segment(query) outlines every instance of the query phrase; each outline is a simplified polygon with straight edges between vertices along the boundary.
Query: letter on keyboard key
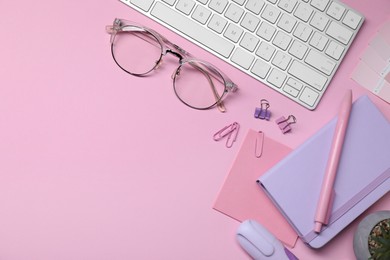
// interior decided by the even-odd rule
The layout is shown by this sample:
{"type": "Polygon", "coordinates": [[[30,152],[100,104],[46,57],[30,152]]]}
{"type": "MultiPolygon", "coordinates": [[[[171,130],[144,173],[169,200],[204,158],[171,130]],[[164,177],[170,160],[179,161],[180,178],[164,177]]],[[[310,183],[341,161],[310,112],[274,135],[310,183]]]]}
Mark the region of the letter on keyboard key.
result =
{"type": "Polygon", "coordinates": [[[332,2],[327,12],[327,14],[336,19],[336,20],[340,20],[345,11],[345,7],[342,5],[336,2],[332,2]]]}
{"type": "Polygon", "coordinates": [[[293,61],[293,62],[291,66],[288,71],[291,74],[309,85],[320,91],[322,90],[325,85],[327,81],[327,78],[309,67],[304,65],[301,63],[297,61],[293,61]]]}
{"type": "Polygon", "coordinates": [[[335,63],[321,54],[313,50],[311,50],[308,54],[306,58],[305,57],[305,62],[310,65],[326,74],[326,75],[330,76],[333,70],[336,65],[336,63],[335,63]]]}
{"type": "Polygon", "coordinates": [[[240,19],[244,12],[244,10],[236,5],[231,4],[228,8],[225,14],[226,17],[232,21],[236,23],[238,23],[240,19]]]}
{"type": "Polygon", "coordinates": [[[219,13],[222,14],[223,10],[224,10],[228,3],[228,0],[211,0],[210,4],[209,5],[210,8],[219,13]]]}
{"type": "Polygon", "coordinates": [[[154,0],[131,0],[130,2],[139,8],[145,11],[148,11],[154,2],[154,0]]]}
{"type": "Polygon", "coordinates": [[[280,3],[279,1],[278,6],[289,13],[291,13],[295,6],[297,2],[297,0],[280,0],[280,3]]]}
{"type": "Polygon", "coordinates": [[[280,13],[280,10],[275,7],[271,5],[267,5],[263,11],[261,17],[265,19],[271,23],[275,23],[280,13]]]}
{"type": "Polygon", "coordinates": [[[198,5],[192,15],[192,18],[197,21],[203,24],[205,24],[210,16],[211,15],[211,11],[207,9],[201,5],[198,5]]]}
{"type": "Polygon", "coordinates": [[[356,29],[362,18],[357,14],[351,10],[350,9],[344,18],[342,22],[351,28],[354,29],[356,29]]]}
{"type": "Polygon", "coordinates": [[[231,55],[234,45],[227,40],[206,29],[200,25],[181,14],[159,2],[158,1],[151,12],[153,16],[183,33],[207,47],[223,56],[227,58],[231,55]]]}
{"type": "Polygon", "coordinates": [[[287,84],[286,84],[283,89],[283,91],[294,97],[298,97],[297,96],[299,93],[300,92],[296,89],[287,84]]]}
{"type": "Polygon", "coordinates": [[[336,60],[340,60],[339,59],[344,51],[344,47],[337,43],[333,41],[331,41],[326,50],[325,53],[336,60]]]}
{"type": "Polygon", "coordinates": [[[335,22],[331,22],[331,23],[326,31],[326,34],[337,40],[342,43],[346,45],[348,44],[353,34],[351,31],[340,25],[335,22]]]}
{"type": "Polygon", "coordinates": [[[271,83],[273,85],[279,88],[281,88],[282,85],[286,78],[286,75],[277,69],[273,69],[268,77],[267,81],[271,83]]]}
{"type": "Polygon", "coordinates": [[[296,10],[295,9],[294,15],[303,21],[307,22],[309,19],[313,11],[308,5],[300,3],[296,10]]]}
{"type": "Polygon", "coordinates": [[[192,0],[179,0],[178,4],[176,6],[177,9],[187,15],[189,15],[190,14],[192,10],[195,5],[195,2],[192,0]]]}
{"type": "Polygon", "coordinates": [[[258,15],[260,12],[264,4],[264,1],[262,0],[249,0],[245,6],[245,8],[258,15]]]}
{"type": "Polygon", "coordinates": [[[230,23],[224,34],[224,36],[234,42],[238,42],[238,41],[241,36],[243,32],[243,29],[236,25],[232,23],[230,23]]]}

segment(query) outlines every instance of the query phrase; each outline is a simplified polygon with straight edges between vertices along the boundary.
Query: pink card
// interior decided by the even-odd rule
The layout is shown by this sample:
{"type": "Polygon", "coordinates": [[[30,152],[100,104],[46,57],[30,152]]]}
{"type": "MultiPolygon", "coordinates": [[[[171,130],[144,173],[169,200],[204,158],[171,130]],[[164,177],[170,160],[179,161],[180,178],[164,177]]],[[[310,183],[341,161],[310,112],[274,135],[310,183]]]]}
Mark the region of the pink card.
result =
{"type": "Polygon", "coordinates": [[[390,45],[390,19],[380,28],[379,33],[384,40],[390,45]]]}
{"type": "Polygon", "coordinates": [[[390,104],[390,28],[389,30],[390,20],[387,20],[381,27],[373,38],[364,52],[361,56],[361,58],[352,75],[351,78],[364,87],[390,104]]]}
{"type": "Polygon", "coordinates": [[[249,130],[234,161],[229,173],[220,191],[214,204],[213,208],[239,221],[243,221],[247,219],[255,219],[269,230],[284,243],[293,248],[297,239],[297,235],[295,232],[264,192],[259,187],[256,181],[260,176],[291,152],[290,148],[269,138],[265,134],[263,139],[259,133],[253,130],[249,130]],[[256,153],[262,155],[257,159],[256,153]]]}

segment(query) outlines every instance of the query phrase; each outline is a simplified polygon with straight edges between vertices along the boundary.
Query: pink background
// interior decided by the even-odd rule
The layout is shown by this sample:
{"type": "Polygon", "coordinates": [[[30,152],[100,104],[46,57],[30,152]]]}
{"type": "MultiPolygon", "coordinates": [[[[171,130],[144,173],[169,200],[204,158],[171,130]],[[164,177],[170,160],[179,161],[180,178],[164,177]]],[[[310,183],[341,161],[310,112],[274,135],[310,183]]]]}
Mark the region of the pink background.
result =
{"type": "MultiPolygon", "coordinates": [[[[263,131],[269,136],[292,148],[297,147],[335,115],[345,89],[353,88],[354,98],[369,93],[349,78],[361,52],[365,49],[376,28],[390,16],[390,0],[349,0],[345,1],[366,15],[366,22],[318,108],[314,113],[305,109],[146,18],[116,0],[102,1],[41,0],[37,1],[1,1],[0,8],[1,39],[0,60],[0,259],[245,259],[249,259],[235,241],[235,232],[239,223],[212,209],[212,205],[248,128],[263,131]],[[115,17],[126,18],[154,28],[196,56],[209,61],[228,74],[240,87],[240,91],[226,105],[229,112],[222,114],[216,110],[198,111],[186,107],[177,100],[172,89],[170,75],[175,67],[175,59],[170,57],[152,78],[135,78],[123,72],[115,65],[110,53],[109,36],[105,32],[105,25],[111,24],[115,17]],[[269,99],[273,116],[294,114],[298,120],[291,134],[282,135],[274,123],[253,119],[253,111],[261,98],[269,99]],[[236,144],[230,149],[212,140],[213,132],[234,121],[240,122],[241,130],[236,144]]],[[[293,251],[300,259],[353,259],[352,238],[358,222],[355,222],[321,250],[311,250],[299,241],[293,251]]],[[[370,94],[372,99],[390,121],[390,105],[370,94]]],[[[390,207],[390,197],[388,193],[371,211],[390,207]]]]}

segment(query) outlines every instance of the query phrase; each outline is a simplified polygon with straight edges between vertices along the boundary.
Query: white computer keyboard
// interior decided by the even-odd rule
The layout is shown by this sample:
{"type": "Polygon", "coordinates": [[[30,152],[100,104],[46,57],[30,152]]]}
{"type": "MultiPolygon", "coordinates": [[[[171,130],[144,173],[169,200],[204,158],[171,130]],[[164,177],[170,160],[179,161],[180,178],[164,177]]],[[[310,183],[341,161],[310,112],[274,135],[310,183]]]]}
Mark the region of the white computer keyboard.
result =
{"type": "Polygon", "coordinates": [[[307,108],[311,110],[315,109],[364,21],[364,16],[339,1],[327,0],[162,0],[119,0],[124,3],[174,31],[272,88],[307,108]]]}

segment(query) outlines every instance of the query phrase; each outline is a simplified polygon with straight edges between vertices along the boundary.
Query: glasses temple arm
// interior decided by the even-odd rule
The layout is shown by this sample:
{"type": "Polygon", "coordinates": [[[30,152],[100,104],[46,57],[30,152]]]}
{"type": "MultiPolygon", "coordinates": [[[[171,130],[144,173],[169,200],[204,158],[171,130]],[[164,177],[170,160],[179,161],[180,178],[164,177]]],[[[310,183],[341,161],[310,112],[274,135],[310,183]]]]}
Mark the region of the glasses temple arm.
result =
{"type": "Polygon", "coordinates": [[[206,77],[210,84],[211,89],[213,93],[214,97],[217,102],[217,106],[221,113],[222,111],[222,113],[226,112],[226,107],[225,109],[224,103],[221,99],[210,76],[210,74],[200,67],[196,66],[196,68],[202,72],[206,77]]]}

